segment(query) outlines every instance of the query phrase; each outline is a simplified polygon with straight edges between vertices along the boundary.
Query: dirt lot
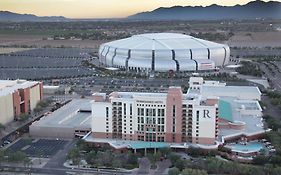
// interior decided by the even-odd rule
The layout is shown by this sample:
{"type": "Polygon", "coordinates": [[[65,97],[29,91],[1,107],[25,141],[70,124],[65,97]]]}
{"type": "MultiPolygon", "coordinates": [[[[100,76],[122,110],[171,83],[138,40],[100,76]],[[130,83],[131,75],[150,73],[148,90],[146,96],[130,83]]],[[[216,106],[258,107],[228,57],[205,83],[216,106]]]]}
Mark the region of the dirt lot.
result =
{"type": "Polygon", "coordinates": [[[107,41],[86,40],[43,40],[44,36],[34,35],[1,35],[0,33],[0,46],[20,46],[25,45],[31,47],[59,47],[63,46],[68,47],[89,48],[95,48],[95,49],[99,47],[99,45],[107,41]]]}
{"type": "MultiPolygon", "coordinates": [[[[36,35],[16,35],[0,34],[0,46],[14,46],[14,45],[18,46],[25,45],[31,47],[59,47],[63,46],[67,47],[90,48],[96,49],[103,43],[107,42],[109,41],[93,40],[43,40],[44,36],[36,35]]],[[[249,33],[245,32],[238,32],[240,33],[235,33],[235,35],[228,40],[230,41],[221,42],[227,44],[232,47],[264,47],[268,46],[273,47],[281,47],[281,32],[253,32],[249,33]]]]}
{"type": "Polygon", "coordinates": [[[236,46],[237,47],[264,47],[268,46],[275,47],[280,47],[281,45],[281,32],[256,32],[252,33],[243,32],[239,33],[235,33],[235,35],[229,39],[231,40],[228,41],[228,45],[232,47],[236,46]]]}

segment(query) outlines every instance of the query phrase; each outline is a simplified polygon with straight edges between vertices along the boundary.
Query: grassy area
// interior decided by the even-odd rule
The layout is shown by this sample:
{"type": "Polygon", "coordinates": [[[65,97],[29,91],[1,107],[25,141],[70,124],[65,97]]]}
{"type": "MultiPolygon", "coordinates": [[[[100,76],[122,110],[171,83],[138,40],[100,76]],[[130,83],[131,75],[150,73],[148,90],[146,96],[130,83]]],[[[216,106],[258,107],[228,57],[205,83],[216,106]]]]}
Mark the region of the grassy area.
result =
{"type": "Polygon", "coordinates": [[[254,76],[261,77],[263,73],[257,64],[252,63],[254,62],[245,61],[241,61],[242,66],[237,68],[236,67],[236,71],[240,73],[241,74],[245,75],[249,75],[254,76]]]}

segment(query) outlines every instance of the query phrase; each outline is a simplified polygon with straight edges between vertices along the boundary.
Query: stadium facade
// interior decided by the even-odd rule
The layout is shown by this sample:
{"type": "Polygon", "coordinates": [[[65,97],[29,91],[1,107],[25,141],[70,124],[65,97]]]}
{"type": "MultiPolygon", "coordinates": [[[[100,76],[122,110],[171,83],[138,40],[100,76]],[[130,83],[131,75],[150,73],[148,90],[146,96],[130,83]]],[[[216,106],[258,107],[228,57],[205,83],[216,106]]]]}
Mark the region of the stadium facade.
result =
{"type": "Polygon", "coordinates": [[[220,67],[228,64],[230,55],[230,48],[226,45],[200,39],[187,35],[175,33],[150,33],[148,34],[135,35],[131,37],[102,44],[99,49],[99,61],[102,66],[118,68],[122,70],[131,71],[140,73],[143,72],[147,73],[154,72],[163,72],[172,71],[177,72],[200,71],[214,70],[216,67],[220,67]]]}
{"type": "Polygon", "coordinates": [[[6,124],[18,118],[21,114],[25,113],[29,113],[35,108],[37,104],[43,97],[43,84],[40,82],[33,81],[19,80],[0,80],[0,108],[1,114],[0,119],[0,123],[5,125],[6,124]]]}

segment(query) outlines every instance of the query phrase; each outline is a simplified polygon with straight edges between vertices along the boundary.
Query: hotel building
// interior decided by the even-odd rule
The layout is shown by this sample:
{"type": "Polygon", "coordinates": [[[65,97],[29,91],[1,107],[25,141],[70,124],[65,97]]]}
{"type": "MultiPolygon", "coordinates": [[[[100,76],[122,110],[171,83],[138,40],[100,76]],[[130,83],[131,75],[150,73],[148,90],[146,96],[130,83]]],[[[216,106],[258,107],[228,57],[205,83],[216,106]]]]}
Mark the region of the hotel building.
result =
{"type": "Polygon", "coordinates": [[[107,96],[105,93],[97,93],[93,94],[92,109],[92,136],[95,138],[100,138],[117,139],[138,141],[155,142],[181,143],[186,142],[197,144],[214,144],[218,134],[218,98],[202,98],[202,96],[195,94],[183,94],[180,87],[170,87],[167,93],[153,93],[119,92],[114,92],[107,96]]]}
{"type": "Polygon", "coordinates": [[[266,131],[263,126],[262,109],[258,102],[261,100],[261,93],[257,87],[251,86],[228,86],[224,83],[216,81],[206,81],[199,77],[191,77],[189,83],[189,88],[186,94],[183,93],[180,87],[170,87],[166,93],[117,92],[113,92],[107,96],[105,93],[97,93],[93,94],[92,107],[92,115],[91,132],[85,136],[85,140],[89,142],[100,143],[107,143],[117,149],[124,148],[131,148],[154,147],[150,144],[158,144],[156,147],[167,146],[175,148],[186,148],[189,144],[194,144],[206,149],[214,149],[220,144],[233,141],[240,138],[255,139],[263,136],[266,131]],[[146,146],[138,146],[141,144],[146,144],[146,146]]]}

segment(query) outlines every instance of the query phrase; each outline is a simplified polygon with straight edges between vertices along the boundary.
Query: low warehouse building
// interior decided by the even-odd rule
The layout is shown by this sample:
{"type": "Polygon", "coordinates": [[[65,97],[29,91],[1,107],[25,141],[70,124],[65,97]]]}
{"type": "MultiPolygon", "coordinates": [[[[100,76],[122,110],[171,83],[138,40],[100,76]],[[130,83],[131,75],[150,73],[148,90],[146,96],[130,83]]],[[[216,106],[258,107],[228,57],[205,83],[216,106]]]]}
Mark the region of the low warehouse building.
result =
{"type": "Polygon", "coordinates": [[[67,139],[73,138],[76,136],[80,137],[85,135],[91,131],[91,106],[90,101],[92,100],[86,99],[74,99],[69,103],[50,114],[41,118],[40,120],[32,123],[29,128],[30,135],[33,137],[37,137],[67,139]]]}
{"type": "Polygon", "coordinates": [[[0,108],[1,114],[0,119],[0,123],[5,125],[6,124],[14,120],[14,119],[18,119],[19,116],[24,113],[29,113],[35,108],[37,104],[43,97],[43,84],[40,82],[33,81],[19,80],[0,80],[0,108]]]}

